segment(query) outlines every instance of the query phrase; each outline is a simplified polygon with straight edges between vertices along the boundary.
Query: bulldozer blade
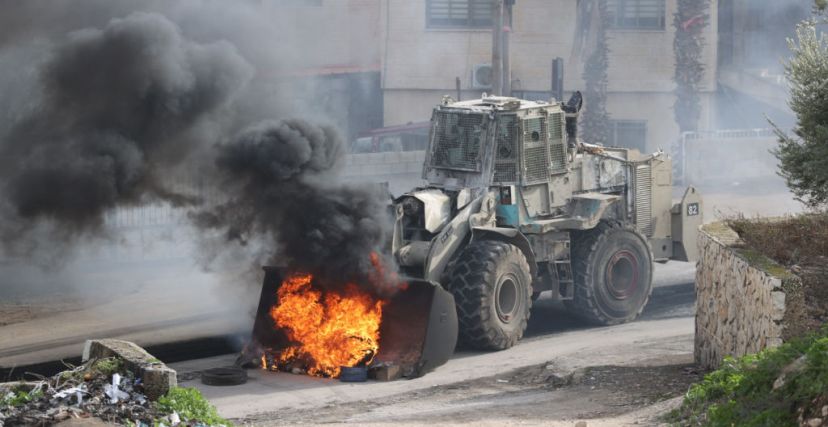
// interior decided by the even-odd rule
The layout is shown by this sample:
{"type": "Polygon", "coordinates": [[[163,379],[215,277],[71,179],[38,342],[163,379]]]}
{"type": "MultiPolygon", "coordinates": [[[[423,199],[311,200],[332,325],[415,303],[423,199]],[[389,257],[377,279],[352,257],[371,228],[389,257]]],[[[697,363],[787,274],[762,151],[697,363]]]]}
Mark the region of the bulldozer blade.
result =
{"type": "MultiPolygon", "coordinates": [[[[371,366],[394,365],[399,367],[402,375],[410,378],[419,377],[448,361],[454,351],[458,336],[458,322],[453,296],[436,283],[417,279],[404,280],[408,285],[385,303],[380,330],[379,351],[372,362],[371,366]]],[[[290,342],[284,332],[275,326],[269,311],[277,302],[277,291],[284,278],[282,270],[276,267],[264,267],[265,275],[252,333],[251,342],[242,353],[237,364],[246,365],[255,363],[261,356],[261,349],[277,350],[288,346],[290,342]]]]}
{"type": "Polygon", "coordinates": [[[419,377],[448,361],[454,351],[458,336],[458,322],[453,295],[445,290],[438,284],[428,281],[411,279],[406,281],[408,285],[407,289],[398,293],[385,305],[380,330],[380,349],[374,360],[374,364],[388,363],[400,366],[404,376],[411,378],[419,377]]]}

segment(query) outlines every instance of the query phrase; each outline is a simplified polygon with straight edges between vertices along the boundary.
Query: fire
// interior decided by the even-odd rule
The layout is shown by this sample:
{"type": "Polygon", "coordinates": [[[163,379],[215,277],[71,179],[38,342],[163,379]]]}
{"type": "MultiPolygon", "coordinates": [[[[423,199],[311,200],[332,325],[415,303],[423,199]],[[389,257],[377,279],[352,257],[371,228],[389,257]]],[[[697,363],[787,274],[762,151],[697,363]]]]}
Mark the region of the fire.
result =
{"type": "Polygon", "coordinates": [[[283,281],[278,291],[278,303],[270,309],[270,315],[276,327],[283,329],[292,344],[273,354],[274,362],[270,367],[264,357],[262,367],[273,369],[299,363],[305,368],[308,374],[317,376],[336,377],[340,375],[340,367],[351,367],[368,364],[377,353],[379,346],[379,332],[384,302],[364,291],[354,284],[348,284],[338,291],[323,291],[314,287],[312,274],[293,274],[283,281]]]}

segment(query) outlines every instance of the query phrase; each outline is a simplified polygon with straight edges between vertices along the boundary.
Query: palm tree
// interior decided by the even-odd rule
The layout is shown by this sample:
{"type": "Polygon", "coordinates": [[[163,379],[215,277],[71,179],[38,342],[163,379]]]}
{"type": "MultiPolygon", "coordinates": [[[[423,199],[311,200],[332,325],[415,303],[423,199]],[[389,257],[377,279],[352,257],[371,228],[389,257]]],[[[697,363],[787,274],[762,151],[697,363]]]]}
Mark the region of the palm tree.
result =
{"type": "Polygon", "coordinates": [[[582,76],[585,82],[584,98],[586,107],[582,115],[581,134],[584,140],[590,143],[597,143],[606,144],[610,138],[609,114],[606,109],[609,59],[608,39],[606,30],[609,25],[609,17],[606,0],[578,0],[577,6],[578,10],[576,26],[575,42],[573,46],[572,57],[578,60],[585,58],[584,67],[582,76]],[[584,57],[580,56],[583,51],[584,57]]]}
{"type": "Polygon", "coordinates": [[[699,90],[705,71],[702,59],[704,39],[703,33],[708,21],[709,0],[678,0],[678,7],[674,17],[674,26],[676,30],[674,42],[675,64],[675,71],[674,80],[676,84],[676,99],[674,107],[674,115],[681,132],[694,131],[698,130],[698,124],[701,112],[699,90]]]}

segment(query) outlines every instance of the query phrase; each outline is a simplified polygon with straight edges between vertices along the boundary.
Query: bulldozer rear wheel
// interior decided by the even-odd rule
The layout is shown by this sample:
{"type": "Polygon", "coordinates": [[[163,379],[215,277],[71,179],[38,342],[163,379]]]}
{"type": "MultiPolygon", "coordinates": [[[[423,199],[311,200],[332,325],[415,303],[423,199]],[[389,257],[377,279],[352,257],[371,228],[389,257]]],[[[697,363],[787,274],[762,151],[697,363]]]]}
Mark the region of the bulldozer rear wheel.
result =
{"type": "Polygon", "coordinates": [[[566,307],[575,314],[591,323],[601,325],[612,325],[632,321],[640,315],[649,298],[652,288],[653,257],[646,239],[631,228],[627,228],[616,222],[601,221],[594,229],[573,233],[573,271],[575,282],[575,299],[565,302],[566,307]]]}
{"type": "Polygon", "coordinates": [[[455,297],[460,327],[460,341],[470,347],[480,349],[499,350],[511,347],[522,337],[527,325],[532,302],[531,272],[525,256],[518,247],[504,242],[484,240],[472,243],[461,252],[451,270],[448,287],[455,297]]]}

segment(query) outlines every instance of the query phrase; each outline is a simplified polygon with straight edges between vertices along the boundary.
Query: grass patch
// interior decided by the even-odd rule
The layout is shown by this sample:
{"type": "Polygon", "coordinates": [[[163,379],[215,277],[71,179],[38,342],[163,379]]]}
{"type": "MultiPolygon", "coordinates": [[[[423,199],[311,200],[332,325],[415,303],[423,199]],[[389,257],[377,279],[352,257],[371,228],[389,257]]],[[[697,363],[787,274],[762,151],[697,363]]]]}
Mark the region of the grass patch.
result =
{"type": "Polygon", "coordinates": [[[735,251],[744,258],[751,265],[762,270],[775,277],[780,278],[787,278],[792,275],[786,268],[755,250],[750,248],[734,248],[735,251]]]}
{"type": "Polygon", "coordinates": [[[176,412],[183,421],[195,422],[212,426],[222,425],[227,426],[232,426],[232,423],[219,416],[215,407],[208,402],[196,388],[178,387],[173,387],[166,395],[161,397],[157,402],[158,408],[163,413],[169,414],[176,412]]]}
{"type": "Polygon", "coordinates": [[[737,359],[726,358],[721,368],[705,376],[703,381],[692,386],[685,396],[682,406],[668,415],[668,421],[680,426],[799,426],[798,418],[802,416],[805,420],[815,417],[821,417],[821,408],[828,395],[828,328],[819,332],[762,352],[737,359]],[[786,369],[783,385],[774,390],[774,383],[786,369]]]}
{"type": "Polygon", "coordinates": [[[123,373],[125,368],[124,365],[124,361],[116,357],[108,357],[104,359],[98,359],[89,366],[88,372],[94,375],[100,374],[106,377],[110,377],[114,374],[119,373],[123,373]]]}
{"type": "Polygon", "coordinates": [[[30,392],[22,390],[11,391],[0,399],[0,406],[13,406],[15,407],[24,405],[43,396],[43,392],[39,389],[30,392]]]}
{"type": "Polygon", "coordinates": [[[94,372],[96,372],[108,377],[116,373],[120,373],[124,369],[123,362],[120,358],[113,357],[111,358],[106,358],[98,360],[92,364],[91,369],[94,372]]]}

